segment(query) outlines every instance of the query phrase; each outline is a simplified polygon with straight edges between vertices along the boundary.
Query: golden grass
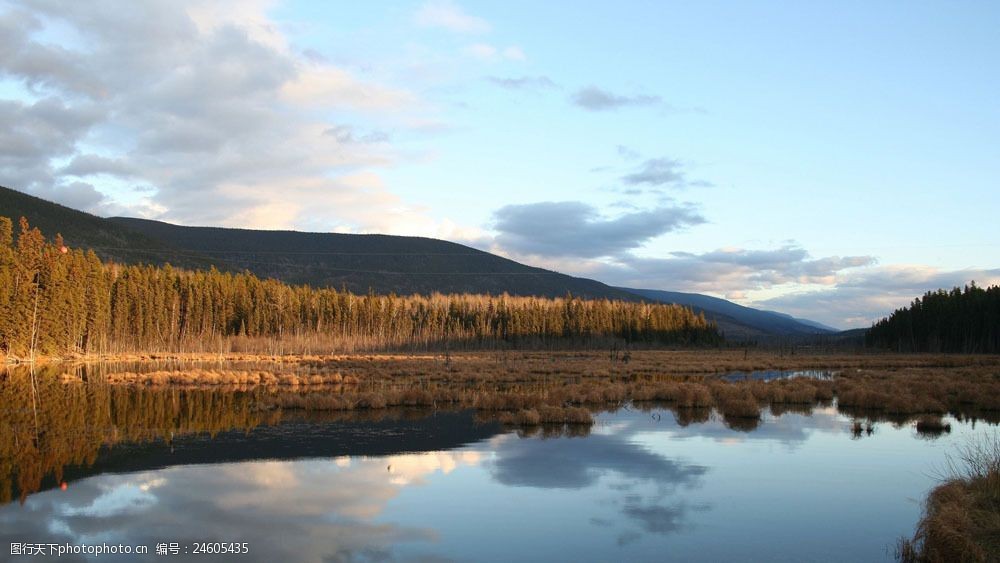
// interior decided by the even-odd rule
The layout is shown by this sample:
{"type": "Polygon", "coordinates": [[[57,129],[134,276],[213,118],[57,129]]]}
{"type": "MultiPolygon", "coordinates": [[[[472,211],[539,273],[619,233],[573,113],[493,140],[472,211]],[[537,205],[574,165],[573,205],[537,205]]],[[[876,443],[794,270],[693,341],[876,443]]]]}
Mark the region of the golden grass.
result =
{"type": "MultiPolygon", "coordinates": [[[[126,405],[120,397],[160,397],[166,406],[149,411],[169,414],[180,405],[175,398],[181,392],[220,401],[219,412],[236,414],[249,422],[302,416],[359,421],[425,416],[434,409],[473,409],[479,421],[508,423],[525,435],[585,435],[598,412],[624,407],[642,410],[670,410],[680,426],[706,422],[717,416],[733,430],[751,430],[759,425],[766,408],[775,416],[788,412],[807,414],[817,405],[837,405],[841,412],[857,421],[850,430],[857,437],[874,432],[874,423],[885,420],[901,425],[919,418],[917,431],[928,437],[946,412],[959,420],[974,419],[1000,420],[1000,356],[868,355],[785,355],[720,351],[662,351],[632,350],[629,362],[614,361],[601,351],[518,352],[501,351],[436,355],[384,354],[283,356],[177,354],[119,357],[117,362],[63,362],[39,366],[34,381],[49,394],[65,398],[42,422],[62,421],[63,428],[87,428],[96,422],[79,411],[79,401],[106,396],[119,397],[108,405],[126,405]],[[826,369],[836,373],[829,381],[802,377],[785,380],[729,382],[718,376],[734,369],[826,369]],[[142,394],[128,387],[142,387],[142,394]]],[[[27,366],[0,372],[0,391],[17,389],[20,398],[8,398],[8,404],[31,399],[27,366]]],[[[106,407],[94,411],[122,418],[104,426],[117,427],[148,409],[138,405],[110,413],[106,407]]],[[[0,432],[0,454],[24,456],[24,435],[12,440],[0,432]]],[[[21,490],[37,490],[39,476],[52,469],[43,464],[25,476],[21,490]]],[[[87,440],[87,448],[115,440],[101,433],[87,440]]],[[[9,427],[20,432],[34,423],[29,418],[9,427]]],[[[169,428],[173,422],[141,425],[143,428],[169,428]]],[[[23,413],[7,412],[0,417],[21,417],[23,413]]],[[[214,423],[205,428],[214,431],[225,427],[214,423]]],[[[74,464],[90,459],[78,455],[74,464]]],[[[4,488],[0,463],[0,493],[4,488]]]]}
{"type": "MultiPolygon", "coordinates": [[[[544,416],[543,408],[587,407],[590,411],[626,404],[658,403],[680,410],[715,409],[729,425],[745,429],[757,426],[765,407],[777,416],[788,411],[806,413],[814,406],[836,402],[841,411],[856,418],[902,420],[920,416],[1000,414],[1000,356],[861,354],[782,355],[765,352],[634,350],[626,364],[601,351],[504,351],[446,354],[378,354],[267,356],[240,354],[155,354],[117,357],[118,362],[81,362],[65,364],[64,381],[100,381],[113,384],[155,387],[205,387],[260,388],[267,392],[265,401],[270,407],[331,411],[453,405],[516,420],[533,421],[532,411],[540,416],[539,423],[582,419],[582,414],[544,416]],[[749,380],[729,382],[715,376],[732,371],[783,370],[823,370],[835,374],[828,381],[806,377],[768,381],[749,380]]],[[[703,412],[677,414],[679,424],[702,419],[703,412]]]]}
{"type": "Polygon", "coordinates": [[[528,426],[542,424],[573,424],[590,425],[594,423],[590,411],[579,407],[562,407],[542,405],[535,409],[527,409],[514,412],[506,412],[499,417],[499,421],[504,424],[528,426]]]}
{"type": "Polygon", "coordinates": [[[616,373],[681,375],[692,374],[743,372],[767,370],[897,370],[907,368],[949,368],[999,365],[1000,356],[945,354],[830,353],[804,353],[789,354],[766,350],[701,350],[633,350],[627,363],[610,359],[606,350],[532,351],[510,350],[465,351],[449,353],[384,353],[328,354],[320,353],[278,354],[243,353],[223,350],[216,353],[196,352],[158,352],[92,355],[67,358],[62,363],[150,362],[155,361],[201,362],[244,362],[265,361],[298,364],[308,363],[319,364],[340,363],[357,361],[377,364],[432,360],[458,370],[485,369],[491,373],[511,369],[516,371],[535,370],[539,373],[596,373],[611,375],[616,373]]]}
{"type": "Polygon", "coordinates": [[[760,418],[760,407],[753,393],[752,384],[736,383],[723,383],[719,382],[712,385],[712,394],[715,400],[716,408],[728,419],[742,418],[755,419],[760,418]]]}
{"type": "Polygon", "coordinates": [[[1000,561],[1000,437],[994,433],[991,438],[972,441],[959,451],[957,466],[953,463],[950,477],[930,492],[925,502],[924,512],[913,538],[900,540],[896,553],[897,559],[906,563],[983,563],[1000,561]]]}
{"type": "Polygon", "coordinates": [[[339,373],[310,373],[300,374],[288,372],[275,372],[259,370],[207,369],[196,368],[183,370],[139,372],[124,371],[108,373],[105,377],[105,383],[116,384],[156,386],[308,386],[352,384],[358,383],[357,377],[351,376],[344,376],[339,373]]]}

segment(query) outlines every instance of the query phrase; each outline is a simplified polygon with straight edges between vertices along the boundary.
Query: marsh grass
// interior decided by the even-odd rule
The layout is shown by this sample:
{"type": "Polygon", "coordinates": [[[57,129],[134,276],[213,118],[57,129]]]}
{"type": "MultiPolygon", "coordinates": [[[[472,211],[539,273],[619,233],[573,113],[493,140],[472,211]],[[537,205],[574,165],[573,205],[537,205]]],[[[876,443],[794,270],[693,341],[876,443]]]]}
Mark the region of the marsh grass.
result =
{"type": "Polygon", "coordinates": [[[749,383],[729,384],[718,381],[712,383],[711,390],[715,403],[716,408],[728,422],[737,419],[750,419],[755,420],[759,419],[761,414],[760,401],[754,393],[755,383],[749,383]]]}
{"type": "MultiPolygon", "coordinates": [[[[872,434],[876,423],[911,424],[919,417],[930,417],[916,430],[921,436],[932,437],[931,422],[947,414],[959,421],[1000,421],[1000,356],[810,355],[780,356],[755,352],[633,350],[627,363],[596,351],[503,351],[439,354],[319,354],[272,356],[237,354],[152,354],[116,358],[117,362],[51,362],[39,365],[36,377],[42,398],[41,424],[60,428],[31,451],[35,425],[30,408],[0,410],[0,421],[10,432],[0,432],[0,460],[15,459],[14,465],[0,465],[0,501],[11,467],[27,467],[15,489],[22,491],[38,490],[40,476],[57,473],[65,463],[91,463],[102,444],[157,439],[202,429],[212,432],[228,428],[223,422],[237,416],[240,428],[290,417],[315,417],[332,421],[373,421],[395,416],[422,417],[439,410],[473,410],[477,421],[495,424],[503,422],[525,434],[546,436],[587,434],[596,413],[623,408],[659,413],[670,410],[679,426],[708,422],[717,416],[732,430],[751,430],[761,424],[764,408],[776,416],[791,412],[809,415],[814,407],[835,405],[839,412],[858,421],[849,429],[856,438],[872,434]],[[785,380],[728,382],[720,376],[733,369],[814,369],[838,372],[829,381],[802,377],[785,380]],[[179,397],[218,402],[218,419],[188,421],[179,407],[179,397]],[[167,416],[148,424],[159,430],[120,436],[107,430],[125,426],[144,413],[167,416]],[[132,397],[162,400],[155,406],[128,403],[132,397]],[[80,405],[104,401],[92,410],[101,416],[84,415],[80,405]],[[52,439],[78,435],[80,443],[55,443],[52,439]],[[87,434],[95,422],[103,429],[87,434]]],[[[32,381],[26,368],[0,370],[0,405],[30,404],[32,381]]]]}
{"type": "Polygon", "coordinates": [[[975,563],[1000,561],[1000,436],[995,431],[988,435],[980,435],[959,448],[956,455],[950,457],[942,483],[930,492],[925,502],[924,511],[913,538],[898,540],[896,558],[905,563],[975,563]]]}
{"type": "Polygon", "coordinates": [[[114,384],[157,386],[308,386],[358,384],[358,379],[352,375],[344,376],[338,372],[312,373],[277,372],[256,370],[208,369],[195,368],[183,370],[143,372],[112,372],[105,376],[105,383],[114,384]]]}
{"type": "Polygon", "coordinates": [[[835,404],[840,411],[857,419],[887,420],[900,425],[919,416],[1000,417],[1000,356],[803,354],[791,355],[743,351],[631,350],[628,362],[596,350],[529,351],[504,349],[490,351],[406,354],[312,354],[273,356],[238,353],[200,354],[163,353],[114,357],[114,362],[53,364],[48,367],[63,383],[99,383],[156,388],[220,388],[261,391],[267,408],[324,411],[347,411],[396,407],[469,408],[514,422],[522,418],[529,424],[536,412],[541,423],[584,419],[580,413],[543,415],[544,409],[579,408],[589,412],[626,405],[662,404],[676,411],[679,424],[703,420],[705,410],[715,409],[727,424],[744,430],[757,426],[764,408],[776,416],[790,412],[808,414],[814,407],[835,404]],[[830,379],[798,377],[792,379],[727,381],[719,376],[736,370],[817,370],[836,374],[830,379]]]}

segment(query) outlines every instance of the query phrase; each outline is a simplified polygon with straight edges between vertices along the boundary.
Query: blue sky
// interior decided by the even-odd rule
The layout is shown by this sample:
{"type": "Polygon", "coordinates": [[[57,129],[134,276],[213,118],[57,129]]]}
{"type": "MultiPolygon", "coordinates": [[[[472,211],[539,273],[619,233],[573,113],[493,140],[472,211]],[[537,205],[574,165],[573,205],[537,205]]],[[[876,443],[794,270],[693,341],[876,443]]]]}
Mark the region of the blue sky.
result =
{"type": "Polygon", "coordinates": [[[1000,196],[996,187],[1000,164],[999,6],[986,2],[615,2],[234,2],[100,2],[80,8],[40,1],[0,1],[0,28],[8,39],[0,54],[0,113],[12,126],[0,136],[0,183],[102,214],[141,215],[180,223],[434,236],[471,244],[526,262],[624,285],[709,293],[846,327],[863,326],[927,290],[969,282],[1000,283],[1000,196]]]}

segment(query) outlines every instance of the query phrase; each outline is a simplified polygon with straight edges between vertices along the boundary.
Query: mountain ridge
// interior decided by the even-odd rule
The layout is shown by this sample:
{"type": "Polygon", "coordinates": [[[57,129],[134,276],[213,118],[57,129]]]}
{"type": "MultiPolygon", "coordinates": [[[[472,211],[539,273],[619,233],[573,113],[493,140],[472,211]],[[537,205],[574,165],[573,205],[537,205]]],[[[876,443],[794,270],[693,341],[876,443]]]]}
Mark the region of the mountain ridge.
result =
{"type": "Polygon", "coordinates": [[[783,313],[754,309],[702,294],[616,287],[597,281],[530,266],[468,246],[440,239],[377,234],[315,233],[290,230],[263,230],[202,226],[183,226],[154,220],[123,217],[103,218],[0,186],[0,214],[16,220],[22,215],[47,234],[61,233],[69,246],[91,248],[104,260],[131,263],[169,264],[192,269],[216,268],[223,271],[249,271],[263,278],[274,278],[289,283],[345,288],[356,293],[482,293],[560,297],[569,293],[577,297],[678,303],[705,313],[726,334],[737,339],[748,340],[780,336],[812,336],[837,332],[812,321],[796,319],[783,313]]]}
{"type": "Polygon", "coordinates": [[[674,303],[691,307],[700,312],[704,312],[709,320],[715,320],[722,330],[728,334],[735,330],[739,337],[767,336],[804,336],[827,335],[840,331],[809,320],[802,321],[784,313],[757,309],[740,305],[724,299],[701,294],[670,291],[622,287],[622,289],[651,300],[667,303],[674,303]],[[738,327],[730,326],[734,323],[753,329],[759,334],[748,333],[738,327]]]}
{"type": "Polygon", "coordinates": [[[300,283],[318,286],[343,287],[355,292],[398,293],[484,293],[556,297],[571,293],[579,297],[638,300],[636,296],[597,281],[525,265],[496,255],[457,243],[430,238],[375,234],[316,233],[287,230],[269,231],[215,227],[187,227],[153,220],[115,217],[107,220],[162,242],[173,248],[221,259],[237,269],[250,271],[262,277],[273,277],[289,283],[300,283]]]}
{"type": "Polygon", "coordinates": [[[349,289],[358,293],[485,293],[558,297],[569,293],[581,297],[637,301],[641,298],[597,281],[525,265],[490,253],[452,242],[429,238],[374,234],[366,235],[181,226],[152,220],[132,218],[103,218],[8,188],[0,186],[0,215],[9,217],[16,223],[21,216],[50,236],[61,233],[69,246],[90,248],[103,260],[127,263],[169,264],[192,269],[216,268],[225,271],[246,271],[287,282],[349,289]]]}

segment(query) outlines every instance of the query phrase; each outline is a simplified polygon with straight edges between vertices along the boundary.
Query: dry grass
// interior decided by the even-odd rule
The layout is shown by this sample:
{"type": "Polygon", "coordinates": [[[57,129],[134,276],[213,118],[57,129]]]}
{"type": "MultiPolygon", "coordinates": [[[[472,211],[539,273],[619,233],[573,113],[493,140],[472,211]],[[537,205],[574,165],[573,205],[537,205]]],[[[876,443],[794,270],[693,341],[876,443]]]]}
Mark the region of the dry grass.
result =
{"type": "Polygon", "coordinates": [[[718,382],[712,385],[712,394],[715,400],[717,410],[727,419],[760,419],[760,406],[753,392],[753,384],[731,384],[718,382]]]}
{"type": "MultiPolygon", "coordinates": [[[[611,360],[605,352],[497,352],[441,355],[376,354],[283,356],[229,355],[154,355],[117,362],[50,363],[39,367],[37,381],[44,394],[63,399],[44,403],[54,408],[43,419],[44,425],[58,424],[69,434],[99,423],[108,428],[128,427],[142,413],[171,415],[166,421],[137,424],[142,428],[203,429],[213,431],[234,427],[221,422],[235,416],[241,426],[287,416],[360,421],[423,416],[435,409],[475,409],[477,420],[512,424],[524,435],[585,435],[589,430],[595,413],[625,406],[642,410],[670,410],[680,426],[703,423],[718,415],[732,429],[751,430],[761,423],[761,412],[768,407],[775,416],[788,411],[807,414],[817,405],[837,404],[841,412],[859,421],[850,429],[857,438],[873,432],[874,422],[886,420],[901,424],[926,416],[916,430],[929,437],[945,412],[959,420],[982,418],[1000,421],[1000,356],[811,355],[783,356],[753,352],[747,357],[725,351],[632,351],[629,363],[611,360]],[[729,382],[717,376],[733,369],[828,369],[837,372],[829,381],[802,377],[786,380],[729,382]],[[183,393],[216,401],[219,420],[186,422],[175,428],[180,419],[177,395],[183,393]],[[129,405],[121,397],[162,398],[163,406],[129,405]],[[95,407],[96,419],[79,405],[103,397],[116,408],[95,407]]],[[[54,458],[20,465],[32,467],[18,487],[22,491],[36,490],[41,477],[68,463],[89,463],[99,445],[121,439],[101,434],[73,446],[55,445],[57,451],[74,452],[70,459],[54,458]]],[[[26,367],[0,372],[0,392],[12,392],[7,405],[31,400],[26,367]]],[[[0,433],[0,460],[27,456],[24,436],[0,433]]],[[[0,421],[18,419],[7,427],[18,434],[35,423],[23,413],[0,411],[0,421]]],[[[157,434],[127,436],[131,440],[163,438],[157,434]]],[[[0,463],[0,494],[3,490],[3,467],[0,463]]]]}
{"type": "Polygon", "coordinates": [[[656,401],[669,403],[677,406],[693,408],[698,407],[710,407],[714,405],[714,400],[708,387],[700,383],[668,381],[648,385],[638,384],[633,384],[631,395],[633,401],[656,401]]]}
{"type": "Polygon", "coordinates": [[[990,438],[983,438],[971,442],[959,451],[958,458],[952,465],[950,477],[930,492],[925,504],[925,509],[913,539],[899,541],[896,558],[906,563],[980,563],[1000,561],[1000,436],[994,433],[990,438]]]}
{"type": "MultiPolygon", "coordinates": [[[[659,403],[678,410],[678,423],[701,420],[704,410],[714,408],[730,426],[748,429],[759,424],[762,409],[769,408],[774,415],[790,412],[808,413],[814,406],[835,403],[842,412],[860,419],[901,421],[920,416],[1000,416],[1000,356],[857,354],[782,355],[762,352],[633,350],[627,364],[601,351],[499,351],[448,354],[374,354],[275,356],[240,354],[155,354],[114,358],[118,362],[64,364],[63,380],[155,387],[205,387],[260,388],[267,392],[269,406],[290,409],[334,411],[453,405],[486,413],[521,413],[529,421],[533,410],[545,424],[541,409],[579,407],[595,410],[627,404],[659,403]],[[803,377],[765,382],[757,380],[729,382],[715,376],[738,370],[823,370],[835,374],[828,381],[803,377]],[[686,408],[698,413],[679,413],[686,408]]],[[[555,414],[554,423],[565,422],[555,414]]]]}
{"type": "Polygon", "coordinates": [[[975,355],[800,353],[790,355],[765,350],[753,351],[745,355],[743,350],[631,350],[628,363],[610,360],[607,351],[527,351],[501,350],[444,354],[436,353],[327,354],[319,353],[282,354],[236,353],[225,350],[217,353],[181,353],[109,354],[74,358],[64,362],[77,364],[172,361],[179,362],[252,362],[264,360],[281,363],[350,366],[358,364],[424,369],[429,361],[439,366],[446,364],[449,372],[479,372],[492,378],[506,371],[556,374],[633,375],[671,375],[714,374],[771,370],[832,370],[844,373],[865,370],[895,371],[910,368],[914,369],[997,367],[1000,362],[999,356],[975,355]]]}
{"type": "Polygon", "coordinates": [[[125,371],[108,373],[105,377],[105,383],[116,384],[154,386],[250,386],[307,386],[357,384],[359,380],[353,376],[344,376],[339,373],[308,373],[276,372],[257,370],[205,369],[195,368],[185,370],[138,372],[125,371]]]}
{"type": "Polygon", "coordinates": [[[514,412],[506,412],[499,417],[499,421],[504,424],[513,425],[529,426],[543,424],[569,424],[590,425],[594,423],[590,411],[579,407],[560,407],[543,405],[536,409],[527,409],[514,412]]]}

